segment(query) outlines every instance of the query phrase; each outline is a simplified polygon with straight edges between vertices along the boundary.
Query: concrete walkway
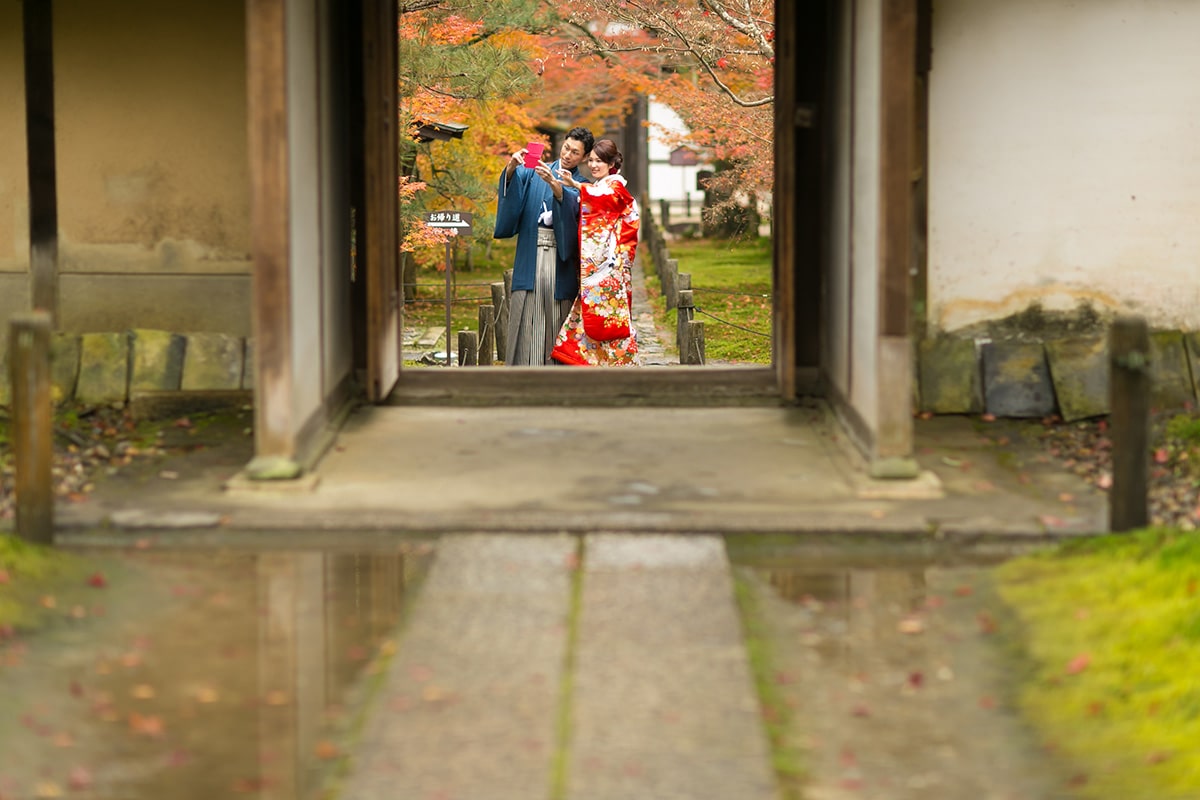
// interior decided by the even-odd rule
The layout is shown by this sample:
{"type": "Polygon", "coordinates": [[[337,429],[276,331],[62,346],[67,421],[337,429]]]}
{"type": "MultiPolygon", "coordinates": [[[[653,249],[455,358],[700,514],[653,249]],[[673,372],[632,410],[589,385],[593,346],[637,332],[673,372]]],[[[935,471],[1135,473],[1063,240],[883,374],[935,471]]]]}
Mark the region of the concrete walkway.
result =
{"type": "Polygon", "coordinates": [[[586,800],[737,798],[741,800],[771,800],[777,793],[741,636],[723,544],[717,537],[674,537],[597,534],[585,537],[445,536],[387,677],[385,691],[369,721],[342,796],[347,800],[433,799],[532,800],[539,798],[586,800]]]}

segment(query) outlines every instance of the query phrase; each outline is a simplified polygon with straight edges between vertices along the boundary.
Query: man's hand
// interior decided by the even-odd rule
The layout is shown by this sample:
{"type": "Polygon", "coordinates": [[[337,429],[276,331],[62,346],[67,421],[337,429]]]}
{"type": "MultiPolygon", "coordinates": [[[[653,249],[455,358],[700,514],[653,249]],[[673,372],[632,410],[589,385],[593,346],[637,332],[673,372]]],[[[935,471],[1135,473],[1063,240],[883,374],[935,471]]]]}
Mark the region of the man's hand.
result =
{"type": "Polygon", "coordinates": [[[527,148],[522,148],[512,154],[506,164],[505,172],[506,180],[510,180],[515,171],[516,167],[523,165],[527,148]]]}
{"type": "Polygon", "coordinates": [[[543,162],[538,164],[535,168],[535,173],[550,185],[554,194],[556,200],[562,201],[563,183],[555,177],[548,165],[543,162]]]}

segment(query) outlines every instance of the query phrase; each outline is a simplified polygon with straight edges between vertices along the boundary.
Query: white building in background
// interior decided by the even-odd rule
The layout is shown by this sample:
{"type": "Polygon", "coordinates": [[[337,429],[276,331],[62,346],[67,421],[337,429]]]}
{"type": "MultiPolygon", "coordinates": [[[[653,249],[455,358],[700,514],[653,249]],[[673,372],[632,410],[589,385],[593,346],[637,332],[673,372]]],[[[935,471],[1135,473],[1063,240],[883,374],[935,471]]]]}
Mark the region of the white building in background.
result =
{"type": "Polygon", "coordinates": [[[666,200],[683,201],[689,198],[695,203],[697,208],[702,204],[704,195],[697,182],[697,172],[711,170],[711,166],[697,162],[698,151],[694,150],[676,153],[676,162],[681,160],[692,162],[685,165],[672,164],[672,151],[681,149],[665,142],[664,134],[668,132],[683,135],[689,134],[689,129],[672,109],[656,101],[651,97],[648,103],[647,120],[649,124],[647,132],[648,142],[647,152],[648,168],[648,195],[651,201],[666,200]]]}

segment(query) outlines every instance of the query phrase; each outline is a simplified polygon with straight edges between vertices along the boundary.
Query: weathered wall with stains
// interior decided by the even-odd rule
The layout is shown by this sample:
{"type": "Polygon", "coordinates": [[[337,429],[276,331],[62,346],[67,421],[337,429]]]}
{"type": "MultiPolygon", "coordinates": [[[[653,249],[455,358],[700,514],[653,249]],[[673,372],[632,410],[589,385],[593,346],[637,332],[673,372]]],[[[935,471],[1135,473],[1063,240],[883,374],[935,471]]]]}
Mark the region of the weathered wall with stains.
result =
{"type": "MultiPolygon", "coordinates": [[[[161,3],[156,0],[117,0],[102,4],[78,0],[59,0],[54,7],[55,89],[58,196],[60,328],[68,331],[93,332],[144,328],[250,334],[250,280],[246,117],[244,4],[239,0],[214,0],[200,4],[161,3]]],[[[5,315],[28,303],[28,231],[20,3],[0,4],[0,95],[6,99],[0,118],[0,288],[5,315]]]]}
{"type": "Polygon", "coordinates": [[[7,322],[12,313],[27,309],[29,301],[28,284],[29,254],[27,161],[26,156],[25,112],[21,4],[13,2],[0,3],[0,97],[5,99],[0,105],[0,329],[0,344],[7,338],[7,322]]]}
{"type": "Polygon", "coordinates": [[[1004,318],[1039,303],[1046,311],[1073,312],[1083,302],[1102,312],[1125,311],[1144,314],[1155,327],[1200,330],[1200,80],[1200,4],[1192,0],[1090,0],[1081,3],[1068,0],[934,0],[932,70],[930,77],[928,289],[928,318],[932,331],[953,331],[1004,318]]]}

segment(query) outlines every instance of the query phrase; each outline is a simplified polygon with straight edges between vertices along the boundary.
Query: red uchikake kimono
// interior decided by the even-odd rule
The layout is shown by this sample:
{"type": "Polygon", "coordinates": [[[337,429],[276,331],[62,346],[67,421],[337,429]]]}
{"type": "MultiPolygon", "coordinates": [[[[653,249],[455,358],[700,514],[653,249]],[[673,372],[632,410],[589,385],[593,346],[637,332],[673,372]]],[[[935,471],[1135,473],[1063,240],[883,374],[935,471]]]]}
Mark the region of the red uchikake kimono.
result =
{"type": "Polygon", "coordinates": [[[636,334],[632,319],[632,269],[636,250],[640,220],[637,204],[626,188],[624,177],[611,175],[594,185],[583,184],[580,191],[580,292],[556,340],[551,358],[566,364],[584,366],[638,366],[636,334]]]}

